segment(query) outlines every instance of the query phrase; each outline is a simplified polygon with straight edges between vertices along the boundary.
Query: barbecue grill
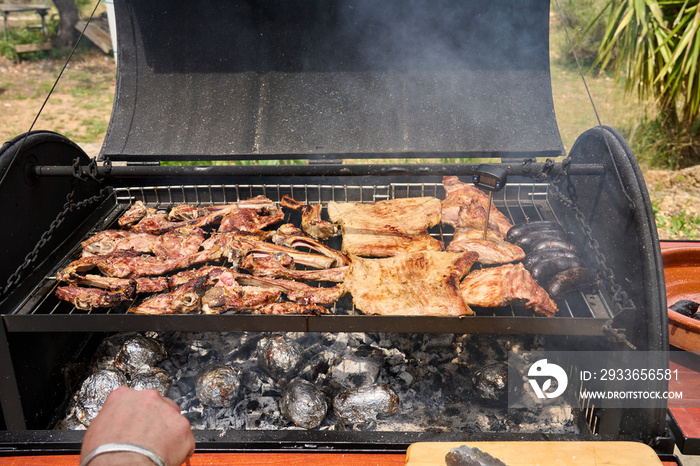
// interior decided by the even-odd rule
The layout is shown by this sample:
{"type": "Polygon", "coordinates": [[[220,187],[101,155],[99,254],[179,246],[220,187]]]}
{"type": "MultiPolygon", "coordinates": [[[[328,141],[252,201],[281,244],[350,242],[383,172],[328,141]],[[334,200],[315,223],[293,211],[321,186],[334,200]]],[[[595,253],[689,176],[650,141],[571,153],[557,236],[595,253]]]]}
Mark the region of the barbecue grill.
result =
{"type": "MultiPolygon", "coordinates": [[[[115,103],[107,135],[98,159],[92,161],[77,145],[57,133],[34,132],[5,143],[0,154],[0,192],[5,217],[13,226],[2,230],[0,358],[0,441],[4,451],[78,451],[82,432],[55,429],[85,375],[92,355],[104,340],[125,332],[155,332],[167,341],[217,340],[230,333],[236,341],[283,333],[315,346],[340,334],[389,350],[399,337],[423,348],[524,344],[543,349],[663,351],[668,344],[663,274],[652,209],[640,171],[628,145],[615,129],[600,125],[581,134],[566,158],[553,109],[548,53],[549,2],[540,0],[419,3],[354,1],[310,2],[141,2],[126,0],[115,2],[119,57],[115,103]],[[116,219],[138,200],[161,210],[182,203],[205,206],[231,203],[261,195],[278,203],[285,194],[303,203],[364,202],[423,196],[445,197],[442,176],[454,175],[467,182],[484,159],[507,170],[508,184],[493,195],[493,204],[515,224],[533,220],[555,220],[573,235],[589,266],[600,272],[600,286],[593,291],[572,293],[558,302],[560,313],[548,319],[517,305],[476,309],[473,317],[364,316],[347,296],[336,303],[329,315],[132,315],[128,303],[109,309],[80,310],[54,296],[56,273],[79,255],[81,240],[116,223],[116,219]],[[221,165],[165,165],[166,161],[238,161],[221,165]]],[[[534,429],[519,429],[504,405],[481,400],[490,415],[511,420],[494,429],[474,425],[439,429],[378,425],[365,429],[294,429],[216,428],[205,423],[195,432],[200,450],[282,450],[291,448],[382,451],[401,450],[414,441],[441,440],[634,439],[667,451],[665,406],[648,409],[601,409],[587,403],[574,406],[566,430],[543,423],[534,429]]],[[[464,403],[449,407],[460,417],[480,401],[466,393],[464,403]]],[[[434,227],[429,234],[447,243],[454,233],[451,227],[434,227]]],[[[299,223],[299,217],[288,213],[285,220],[299,223]]],[[[421,362],[407,349],[406,359],[421,362]]],[[[449,391],[435,382],[434,392],[449,391]]],[[[187,352],[187,343],[172,344],[187,352]]]]}

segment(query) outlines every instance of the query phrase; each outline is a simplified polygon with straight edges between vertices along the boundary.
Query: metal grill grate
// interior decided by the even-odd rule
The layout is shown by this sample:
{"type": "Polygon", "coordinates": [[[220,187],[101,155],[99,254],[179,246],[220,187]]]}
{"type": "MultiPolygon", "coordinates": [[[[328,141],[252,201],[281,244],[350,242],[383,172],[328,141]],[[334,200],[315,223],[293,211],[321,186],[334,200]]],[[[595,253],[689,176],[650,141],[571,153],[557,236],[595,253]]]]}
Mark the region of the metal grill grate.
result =
{"type": "MultiPolygon", "coordinates": [[[[457,332],[461,328],[471,332],[508,333],[553,333],[602,334],[602,328],[614,315],[601,293],[577,293],[568,294],[567,300],[558,300],[559,312],[553,319],[535,315],[523,306],[515,304],[496,308],[474,308],[475,316],[464,319],[448,317],[419,317],[365,316],[355,309],[349,295],[344,296],[332,308],[333,314],[319,317],[297,316],[258,316],[225,314],[217,317],[242,319],[242,329],[249,329],[250,322],[291,319],[304,321],[303,330],[312,331],[318,323],[318,331],[346,331],[349,322],[356,331],[387,331],[387,324],[395,329],[406,328],[410,331],[441,332],[457,332]],[[424,319],[439,324],[425,328],[424,319]],[[532,322],[523,327],[523,322],[532,322]]],[[[109,227],[130,205],[139,200],[151,207],[164,209],[182,203],[201,205],[227,204],[261,195],[278,202],[285,194],[304,203],[326,203],[330,201],[374,202],[387,199],[426,196],[444,198],[445,192],[441,183],[393,183],[377,185],[282,184],[196,185],[125,187],[115,189],[115,205],[111,211],[90,234],[109,227]]],[[[84,311],[53,297],[56,286],[55,275],[46,278],[27,301],[15,311],[15,315],[54,316],[93,316],[140,319],[148,318],[177,320],[178,317],[198,318],[194,315],[182,316],[135,316],[127,313],[130,307],[138,304],[141,300],[112,308],[84,311]]],[[[557,220],[549,203],[547,184],[529,183],[512,183],[494,194],[494,205],[515,224],[540,219],[557,220]]],[[[429,232],[439,239],[447,242],[454,235],[450,226],[437,226],[429,232]]],[[[79,245],[57,266],[57,271],[79,255],[79,245]]],[[[215,316],[200,316],[199,322],[215,316]]],[[[294,220],[288,215],[285,221],[294,220]]],[[[339,241],[334,246],[339,248],[339,241]]]]}

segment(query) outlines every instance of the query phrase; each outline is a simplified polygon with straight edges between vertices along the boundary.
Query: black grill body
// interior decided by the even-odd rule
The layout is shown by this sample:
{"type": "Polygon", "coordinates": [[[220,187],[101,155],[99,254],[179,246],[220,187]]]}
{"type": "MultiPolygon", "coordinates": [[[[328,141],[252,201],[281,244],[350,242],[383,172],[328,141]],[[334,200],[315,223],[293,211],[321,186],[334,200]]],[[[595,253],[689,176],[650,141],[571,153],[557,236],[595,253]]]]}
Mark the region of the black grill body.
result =
{"type": "MultiPolygon", "coordinates": [[[[108,133],[98,161],[91,161],[73,142],[55,133],[37,132],[9,141],[0,151],[0,205],[13,226],[0,231],[2,298],[0,336],[0,429],[0,447],[20,451],[78,451],[81,432],[53,431],[101,339],[120,332],[241,332],[409,334],[455,334],[497,338],[542,336],[548,349],[577,349],[664,351],[668,346],[665,297],[661,258],[651,204],[637,162],[625,141],[614,129],[600,125],[582,134],[565,159],[556,124],[550,86],[547,38],[550,3],[536,0],[525,2],[446,2],[404,8],[401,1],[378,7],[367,2],[251,2],[239,5],[213,2],[148,4],[129,1],[117,2],[119,62],[115,103],[108,133]],[[517,305],[479,310],[471,318],[367,316],[355,311],[350,300],[340,301],[327,316],[185,315],[139,316],[126,313],[127,307],[81,312],[53,297],[55,273],[78,255],[80,240],[111,225],[136,200],[161,209],[180,203],[207,205],[229,203],[262,194],[277,202],[286,194],[308,204],[341,201],[371,202],[391,198],[444,195],[442,176],[455,175],[467,182],[484,156],[508,171],[508,186],[494,194],[494,204],[516,224],[533,219],[557,220],[576,239],[589,265],[604,273],[598,291],[566,298],[557,317],[544,319],[517,305]],[[243,160],[239,165],[166,166],[164,160],[243,160]],[[452,12],[444,30],[434,27],[442,10],[452,12]],[[449,54],[440,56],[429,44],[454,44],[449,54]],[[496,33],[492,24],[507,21],[512,35],[496,33]],[[370,44],[387,43],[383,55],[370,44]],[[394,21],[404,26],[387,28],[394,21]]],[[[282,450],[290,448],[387,451],[402,450],[412,442],[449,440],[632,439],[665,448],[665,409],[602,409],[580,405],[575,408],[580,425],[574,433],[531,432],[333,431],[195,431],[199,450],[282,450]]],[[[450,229],[435,229],[433,236],[450,239],[450,229]]]]}

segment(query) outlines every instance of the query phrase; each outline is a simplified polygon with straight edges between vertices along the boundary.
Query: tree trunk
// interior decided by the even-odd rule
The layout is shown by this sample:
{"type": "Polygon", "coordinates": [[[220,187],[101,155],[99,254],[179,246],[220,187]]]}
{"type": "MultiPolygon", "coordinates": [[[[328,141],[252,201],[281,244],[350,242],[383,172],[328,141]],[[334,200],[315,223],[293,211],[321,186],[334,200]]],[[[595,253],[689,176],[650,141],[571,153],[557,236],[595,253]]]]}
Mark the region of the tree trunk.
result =
{"type": "Polygon", "coordinates": [[[71,48],[74,44],[77,34],[75,27],[79,19],[78,11],[75,0],[54,0],[53,2],[57,9],[59,14],[59,29],[55,40],[57,48],[71,48]]]}

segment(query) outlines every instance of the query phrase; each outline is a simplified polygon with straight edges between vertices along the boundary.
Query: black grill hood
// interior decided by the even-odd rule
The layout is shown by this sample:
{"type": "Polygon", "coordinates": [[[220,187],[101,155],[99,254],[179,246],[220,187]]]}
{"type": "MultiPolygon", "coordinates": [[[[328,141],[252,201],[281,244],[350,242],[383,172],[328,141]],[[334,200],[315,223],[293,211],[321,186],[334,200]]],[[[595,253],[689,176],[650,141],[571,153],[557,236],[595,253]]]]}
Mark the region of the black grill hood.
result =
{"type": "Polygon", "coordinates": [[[323,0],[297,1],[165,0],[157,2],[123,0],[115,2],[118,37],[118,70],[114,109],[101,155],[116,160],[155,160],[396,157],[505,157],[558,156],[564,153],[553,108],[548,53],[549,0],[456,0],[323,0]]]}

